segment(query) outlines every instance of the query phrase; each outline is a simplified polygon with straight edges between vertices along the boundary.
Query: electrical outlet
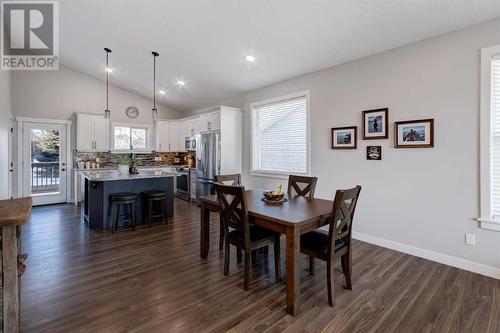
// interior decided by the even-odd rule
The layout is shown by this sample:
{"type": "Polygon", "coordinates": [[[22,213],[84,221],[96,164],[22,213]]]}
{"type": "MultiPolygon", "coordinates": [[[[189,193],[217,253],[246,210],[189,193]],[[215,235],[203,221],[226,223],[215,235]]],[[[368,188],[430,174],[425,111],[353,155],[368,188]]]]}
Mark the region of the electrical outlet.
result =
{"type": "Polygon", "coordinates": [[[474,234],[466,233],[465,236],[465,242],[467,245],[474,246],[475,244],[475,236],[474,234]]]}

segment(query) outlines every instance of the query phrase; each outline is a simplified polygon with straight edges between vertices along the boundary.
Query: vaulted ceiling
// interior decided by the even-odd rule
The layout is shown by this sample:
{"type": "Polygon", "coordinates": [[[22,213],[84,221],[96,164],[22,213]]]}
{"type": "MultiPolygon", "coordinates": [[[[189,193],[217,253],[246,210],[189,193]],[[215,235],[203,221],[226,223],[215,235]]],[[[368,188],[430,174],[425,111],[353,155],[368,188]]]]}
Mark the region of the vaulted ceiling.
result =
{"type": "Polygon", "coordinates": [[[60,0],[60,53],[61,63],[98,78],[104,78],[104,47],[111,47],[112,84],[152,98],[152,51],[159,51],[157,87],[167,92],[159,98],[161,103],[180,110],[188,110],[218,103],[227,98],[287,79],[471,25],[500,16],[500,1],[479,0],[225,0],[60,0]],[[251,63],[244,59],[248,55],[255,56],[255,62],[251,63]],[[178,86],[177,80],[185,81],[185,86],[178,86]]]}

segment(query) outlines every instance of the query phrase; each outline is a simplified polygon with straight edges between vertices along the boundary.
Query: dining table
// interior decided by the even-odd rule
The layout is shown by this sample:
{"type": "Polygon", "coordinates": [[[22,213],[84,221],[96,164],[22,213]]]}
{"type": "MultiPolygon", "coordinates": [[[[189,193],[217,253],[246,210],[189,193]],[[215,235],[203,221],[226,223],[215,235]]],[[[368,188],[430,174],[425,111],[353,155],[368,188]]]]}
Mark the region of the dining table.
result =
{"type": "MultiPolygon", "coordinates": [[[[246,190],[249,219],[254,225],[284,234],[286,238],[286,311],[294,317],[297,313],[299,308],[300,286],[300,241],[301,235],[328,224],[333,205],[333,201],[315,198],[308,198],[299,196],[289,197],[285,196],[286,201],[281,203],[270,203],[262,200],[264,190],[258,189],[246,190]]],[[[208,257],[210,246],[210,212],[219,212],[219,203],[216,195],[200,196],[201,221],[200,244],[200,256],[205,259],[208,257]]]]}

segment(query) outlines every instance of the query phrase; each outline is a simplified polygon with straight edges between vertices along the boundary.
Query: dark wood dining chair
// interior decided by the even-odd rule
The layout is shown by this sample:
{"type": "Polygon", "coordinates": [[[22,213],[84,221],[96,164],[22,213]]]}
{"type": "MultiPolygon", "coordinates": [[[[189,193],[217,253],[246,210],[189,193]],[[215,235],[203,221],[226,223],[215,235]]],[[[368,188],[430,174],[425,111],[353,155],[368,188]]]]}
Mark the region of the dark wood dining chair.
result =
{"type": "Polygon", "coordinates": [[[287,194],[289,198],[296,196],[301,196],[309,198],[314,198],[314,194],[317,181],[317,177],[313,177],[293,175],[289,175],[288,186],[287,194]]]}
{"type": "Polygon", "coordinates": [[[310,273],[314,273],[314,257],[327,262],[327,280],[328,302],[331,307],[335,304],[333,283],[334,281],[334,259],[340,256],[342,269],[346,280],[346,289],[352,290],[352,244],[351,239],[353,218],[358,198],[362,187],[358,185],[354,188],[345,190],[337,190],[334,201],[332,212],[329,219],[329,228],[328,232],[320,230],[314,230],[305,234],[301,235],[301,253],[305,254],[309,256],[309,269],[310,273]]]}
{"type": "Polygon", "coordinates": [[[251,225],[249,221],[248,209],[245,188],[242,186],[232,186],[215,183],[216,192],[219,200],[220,212],[223,221],[225,237],[224,268],[224,274],[226,277],[229,273],[230,251],[230,245],[234,245],[238,249],[242,249],[245,255],[244,266],[244,289],[248,290],[249,286],[251,263],[251,252],[268,246],[274,244],[274,250],[275,270],[276,280],[280,280],[280,234],[266,229],[251,225]],[[234,226],[234,230],[229,231],[230,224],[234,226]]]}
{"type": "MultiPolygon", "coordinates": [[[[219,183],[227,185],[240,186],[241,184],[241,175],[239,174],[229,174],[225,175],[216,175],[215,178],[216,182],[219,183]]],[[[224,240],[224,233],[222,217],[221,216],[220,222],[219,251],[223,250],[224,240]]],[[[238,251],[238,261],[242,260],[241,259],[241,251],[238,251]]],[[[234,227],[230,225],[230,227],[234,228],[234,227]]]]}
{"type": "Polygon", "coordinates": [[[240,186],[241,184],[241,174],[229,174],[225,175],[216,175],[215,178],[216,182],[226,185],[240,186]]]}

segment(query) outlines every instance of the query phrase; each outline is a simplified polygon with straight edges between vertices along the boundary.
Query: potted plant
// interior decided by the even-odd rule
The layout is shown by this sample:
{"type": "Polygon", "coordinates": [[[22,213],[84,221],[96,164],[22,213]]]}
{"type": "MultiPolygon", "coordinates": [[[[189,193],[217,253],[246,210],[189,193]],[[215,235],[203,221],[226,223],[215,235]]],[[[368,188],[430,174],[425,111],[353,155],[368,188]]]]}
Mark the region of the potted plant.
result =
{"type": "Polygon", "coordinates": [[[129,172],[130,162],[130,158],[127,153],[122,155],[119,155],[118,168],[120,174],[128,174],[129,172]]]}

